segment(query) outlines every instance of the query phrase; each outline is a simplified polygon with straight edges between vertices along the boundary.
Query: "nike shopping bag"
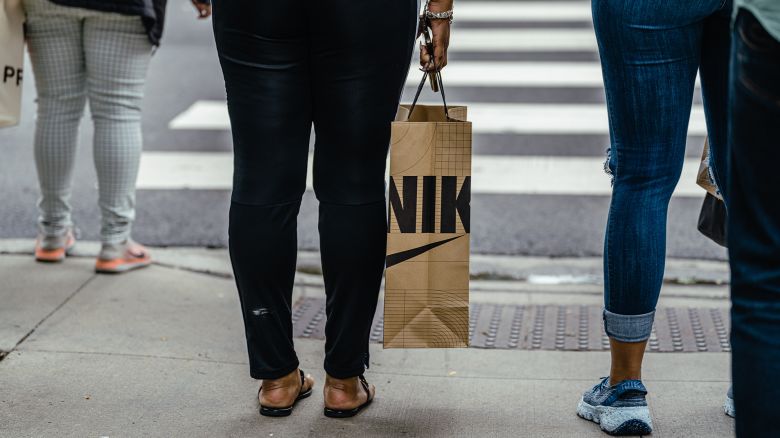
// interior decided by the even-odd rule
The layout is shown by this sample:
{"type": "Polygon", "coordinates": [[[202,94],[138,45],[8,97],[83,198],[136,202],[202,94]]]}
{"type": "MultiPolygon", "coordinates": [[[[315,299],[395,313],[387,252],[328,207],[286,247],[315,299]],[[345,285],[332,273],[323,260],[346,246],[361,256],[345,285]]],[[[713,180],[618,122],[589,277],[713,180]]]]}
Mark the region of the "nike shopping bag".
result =
{"type": "Polygon", "coordinates": [[[23,55],[24,45],[24,33],[23,29],[24,15],[21,0],[0,0],[0,48],[0,72],[2,76],[0,83],[0,127],[11,126],[17,124],[19,120],[21,103],[23,55]]]}
{"type": "MultiPolygon", "coordinates": [[[[467,107],[446,107],[446,99],[444,106],[402,105],[392,128],[390,160],[389,209],[384,310],[384,348],[444,348],[467,347],[469,342],[469,247],[471,182],[472,126],[466,119],[467,107]]],[[[436,74],[439,85],[442,79],[436,74]]]]}

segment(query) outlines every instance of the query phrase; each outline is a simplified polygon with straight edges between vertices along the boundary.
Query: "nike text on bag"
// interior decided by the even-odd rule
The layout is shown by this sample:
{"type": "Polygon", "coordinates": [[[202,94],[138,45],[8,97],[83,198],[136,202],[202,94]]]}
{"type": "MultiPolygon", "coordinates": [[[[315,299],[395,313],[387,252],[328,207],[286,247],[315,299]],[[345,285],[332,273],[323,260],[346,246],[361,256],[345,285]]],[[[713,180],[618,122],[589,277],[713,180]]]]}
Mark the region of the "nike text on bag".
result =
{"type": "Polygon", "coordinates": [[[0,47],[3,47],[0,51],[0,127],[16,125],[19,121],[21,102],[23,68],[24,33],[23,29],[24,17],[21,0],[0,0],[0,47]]]}
{"type": "Polygon", "coordinates": [[[409,117],[411,106],[402,106],[392,128],[389,192],[389,206],[384,317],[384,348],[444,348],[467,347],[469,340],[469,249],[472,135],[471,123],[466,121],[466,107],[448,107],[416,105],[409,117]]]}

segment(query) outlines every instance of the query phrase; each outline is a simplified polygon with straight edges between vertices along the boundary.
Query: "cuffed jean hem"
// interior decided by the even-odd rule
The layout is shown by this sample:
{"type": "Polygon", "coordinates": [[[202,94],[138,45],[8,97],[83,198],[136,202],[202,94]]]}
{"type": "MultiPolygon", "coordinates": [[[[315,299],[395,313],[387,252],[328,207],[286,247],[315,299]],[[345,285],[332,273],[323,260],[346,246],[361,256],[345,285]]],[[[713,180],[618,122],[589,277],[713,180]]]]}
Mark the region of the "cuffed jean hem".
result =
{"type": "Polygon", "coordinates": [[[351,369],[347,370],[339,369],[334,369],[329,367],[325,364],[325,370],[327,374],[331,377],[338,379],[346,379],[359,376],[364,374],[366,368],[362,365],[358,368],[351,369]]]}
{"type": "Polygon", "coordinates": [[[622,342],[642,342],[648,340],[651,334],[654,319],[655,311],[644,314],[636,315],[623,315],[610,312],[604,308],[603,314],[604,324],[606,333],[610,338],[622,342]]]}
{"type": "Polygon", "coordinates": [[[250,369],[250,375],[253,379],[262,380],[266,379],[269,380],[278,379],[288,375],[297,369],[300,364],[297,360],[293,365],[275,370],[262,370],[250,369]]]}

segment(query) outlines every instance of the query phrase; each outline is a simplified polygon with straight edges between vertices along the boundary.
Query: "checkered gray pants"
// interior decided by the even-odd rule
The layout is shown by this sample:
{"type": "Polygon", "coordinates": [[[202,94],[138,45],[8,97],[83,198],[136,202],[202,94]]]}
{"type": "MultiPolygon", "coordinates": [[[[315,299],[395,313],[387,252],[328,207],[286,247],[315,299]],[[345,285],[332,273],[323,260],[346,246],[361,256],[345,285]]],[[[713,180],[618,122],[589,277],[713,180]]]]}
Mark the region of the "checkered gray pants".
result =
{"type": "Polygon", "coordinates": [[[28,44],[37,90],[37,120],[35,136],[35,156],[41,192],[39,203],[41,232],[45,235],[59,235],[72,225],[70,196],[77,145],[78,127],[88,98],[94,127],[94,162],[98,179],[99,201],[102,216],[101,239],[104,243],[120,243],[128,238],[134,217],[135,187],[142,147],[141,106],[144,84],[152,49],[140,17],[136,17],[57,5],[47,0],[24,0],[27,17],[28,44]]]}

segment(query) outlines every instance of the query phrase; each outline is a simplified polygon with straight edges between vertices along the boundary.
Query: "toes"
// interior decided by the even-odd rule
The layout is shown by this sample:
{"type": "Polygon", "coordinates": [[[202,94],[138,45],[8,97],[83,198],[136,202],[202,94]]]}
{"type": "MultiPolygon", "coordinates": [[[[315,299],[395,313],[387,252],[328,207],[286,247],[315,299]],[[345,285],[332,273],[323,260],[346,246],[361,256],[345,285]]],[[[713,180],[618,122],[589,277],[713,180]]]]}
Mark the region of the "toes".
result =
{"type": "Polygon", "coordinates": [[[302,386],[301,392],[307,391],[313,387],[315,382],[315,381],[312,375],[308,374],[307,374],[304,379],[303,388],[302,386]]]}

